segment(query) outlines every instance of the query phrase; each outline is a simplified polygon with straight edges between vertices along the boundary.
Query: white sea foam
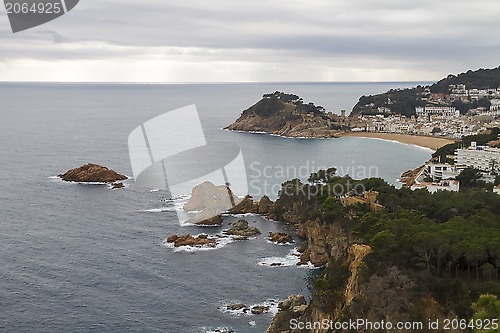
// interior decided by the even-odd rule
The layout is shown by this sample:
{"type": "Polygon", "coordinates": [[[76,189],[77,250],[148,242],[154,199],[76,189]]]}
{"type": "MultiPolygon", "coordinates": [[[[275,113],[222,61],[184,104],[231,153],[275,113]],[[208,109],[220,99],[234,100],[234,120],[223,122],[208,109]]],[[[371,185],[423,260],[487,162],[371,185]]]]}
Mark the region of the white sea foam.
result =
{"type": "Polygon", "coordinates": [[[260,316],[252,313],[251,310],[254,307],[259,306],[270,307],[267,313],[261,315],[270,315],[274,316],[278,312],[278,308],[279,300],[271,299],[266,300],[266,301],[259,303],[248,305],[244,308],[237,310],[230,310],[226,307],[233,304],[246,304],[243,302],[238,301],[228,302],[222,302],[219,307],[219,311],[223,313],[227,313],[234,316],[245,316],[249,317],[254,316],[260,316]]]}
{"type": "Polygon", "coordinates": [[[300,254],[296,248],[292,249],[285,257],[268,257],[262,259],[256,264],[260,266],[273,267],[289,267],[296,266],[296,267],[313,269],[317,268],[313,264],[309,262],[305,265],[299,265],[300,261],[300,254]]]}
{"type": "Polygon", "coordinates": [[[209,328],[205,327],[201,329],[203,329],[205,333],[237,333],[235,330],[225,327],[209,328]]]}
{"type": "Polygon", "coordinates": [[[285,243],[280,243],[272,241],[268,239],[266,239],[266,242],[270,244],[281,246],[288,246],[296,244],[294,243],[289,242],[285,243]]]}
{"type": "Polygon", "coordinates": [[[259,216],[258,214],[252,213],[235,214],[228,213],[224,213],[221,215],[225,216],[242,217],[259,216]]]}
{"type": "Polygon", "coordinates": [[[175,208],[173,207],[163,207],[161,208],[156,208],[141,210],[139,210],[139,212],[156,213],[158,213],[170,211],[175,211],[175,208]]]}

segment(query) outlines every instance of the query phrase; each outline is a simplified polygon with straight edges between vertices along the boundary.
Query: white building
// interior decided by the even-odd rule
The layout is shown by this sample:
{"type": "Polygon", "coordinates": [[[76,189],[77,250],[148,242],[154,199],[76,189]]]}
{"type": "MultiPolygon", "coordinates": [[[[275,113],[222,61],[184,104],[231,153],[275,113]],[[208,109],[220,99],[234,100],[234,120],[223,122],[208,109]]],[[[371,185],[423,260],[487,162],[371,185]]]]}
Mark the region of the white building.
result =
{"type": "Polygon", "coordinates": [[[499,195],[500,195],[500,186],[496,186],[493,188],[493,192],[499,195]]]}
{"type": "Polygon", "coordinates": [[[411,190],[424,189],[424,188],[431,193],[434,193],[438,191],[449,191],[458,192],[460,187],[460,181],[456,180],[443,180],[437,183],[431,183],[425,182],[417,183],[411,186],[411,190]]]}
{"type": "Polygon", "coordinates": [[[424,171],[424,175],[438,181],[443,180],[449,179],[453,179],[459,175],[466,167],[462,165],[454,165],[443,163],[426,163],[424,171]]]}
{"type": "Polygon", "coordinates": [[[500,169],[500,148],[493,148],[485,146],[477,146],[475,142],[472,142],[470,148],[457,149],[457,154],[456,163],[459,165],[463,165],[487,172],[492,171],[492,167],[497,170],[500,169]]]}
{"type": "Polygon", "coordinates": [[[494,99],[490,101],[491,105],[490,107],[490,111],[500,111],[500,99],[494,99]]]}
{"type": "Polygon", "coordinates": [[[446,117],[460,117],[460,111],[455,108],[456,107],[444,106],[426,106],[424,107],[416,107],[415,110],[416,114],[418,118],[423,117],[429,118],[432,115],[440,115],[446,117]]]}

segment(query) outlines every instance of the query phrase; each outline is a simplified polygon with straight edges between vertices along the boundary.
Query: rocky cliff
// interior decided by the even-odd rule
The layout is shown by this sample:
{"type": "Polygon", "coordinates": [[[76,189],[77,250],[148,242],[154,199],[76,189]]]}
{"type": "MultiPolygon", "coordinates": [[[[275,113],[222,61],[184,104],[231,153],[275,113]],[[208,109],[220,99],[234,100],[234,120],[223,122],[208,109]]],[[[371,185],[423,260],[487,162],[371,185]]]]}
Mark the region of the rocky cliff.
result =
{"type": "MultiPolygon", "coordinates": [[[[372,322],[389,322],[393,323],[419,321],[427,325],[429,319],[434,320],[457,317],[456,305],[444,300],[453,298],[450,296],[443,297],[445,288],[436,288],[432,286],[438,280],[426,271],[412,269],[404,262],[397,264],[381,261],[379,249],[374,249],[364,240],[359,238],[356,228],[362,215],[369,214],[385,214],[378,209],[374,209],[368,204],[363,207],[356,205],[337,206],[335,199],[322,197],[310,197],[298,194],[281,196],[272,206],[267,215],[276,219],[288,222],[296,227],[298,235],[305,239],[306,245],[301,256],[301,263],[309,262],[322,269],[321,274],[314,283],[311,301],[306,304],[297,296],[293,296],[281,304],[278,312],[267,331],[269,333],[290,333],[363,332],[373,331],[366,327],[359,327],[355,330],[327,328],[319,323],[335,323],[361,319],[372,322]]],[[[363,195],[378,193],[370,190],[363,195]]],[[[424,326],[423,332],[431,332],[424,326]]],[[[444,330],[431,330],[435,332],[444,332],[444,330]]],[[[385,333],[391,330],[378,330],[385,333]]],[[[368,180],[366,184],[375,184],[368,180]]],[[[301,182],[294,182],[297,187],[301,182]]]]}
{"type": "MultiPolygon", "coordinates": [[[[375,273],[368,270],[366,260],[373,251],[368,245],[354,243],[355,238],[347,230],[335,225],[325,225],[319,222],[308,221],[305,230],[308,246],[305,253],[315,265],[325,264],[323,272],[314,284],[311,301],[305,306],[296,305],[287,307],[288,300],[282,305],[267,331],[269,333],[309,333],[350,332],[354,330],[344,329],[336,330],[331,326],[327,327],[319,324],[342,322],[361,319],[373,322],[389,321],[393,323],[421,320],[426,324],[428,318],[437,319],[453,318],[456,314],[451,310],[441,306],[431,294],[419,290],[419,281],[396,266],[375,273]]],[[[358,327],[355,332],[365,332],[374,331],[365,327],[358,327]]],[[[389,330],[378,330],[383,333],[389,330]]],[[[424,329],[423,332],[431,332],[424,329]]]]}
{"type": "Polygon", "coordinates": [[[304,104],[301,98],[295,95],[278,92],[264,95],[262,99],[242,113],[240,117],[232,124],[225,128],[234,131],[257,132],[262,132],[287,137],[322,138],[335,137],[341,127],[340,120],[338,116],[326,112],[323,107],[312,104],[314,103],[304,104]]]}

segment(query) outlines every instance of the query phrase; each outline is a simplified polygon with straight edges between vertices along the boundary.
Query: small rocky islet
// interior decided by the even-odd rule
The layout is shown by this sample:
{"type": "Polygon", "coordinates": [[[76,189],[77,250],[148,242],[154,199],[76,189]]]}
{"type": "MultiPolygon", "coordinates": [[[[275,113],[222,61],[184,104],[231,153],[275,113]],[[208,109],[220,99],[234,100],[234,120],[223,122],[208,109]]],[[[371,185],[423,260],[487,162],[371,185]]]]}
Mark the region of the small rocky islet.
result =
{"type": "Polygon", "coordinates": [[[70,170],[62,174],[58,175],[58,177],[67,182],[86,183],[106,183],[111,185],[113,189],[123,188],[125,184],[121,183],[129,178],[128,177],[108,168],[101,165],[89,163],[70,170]]]}

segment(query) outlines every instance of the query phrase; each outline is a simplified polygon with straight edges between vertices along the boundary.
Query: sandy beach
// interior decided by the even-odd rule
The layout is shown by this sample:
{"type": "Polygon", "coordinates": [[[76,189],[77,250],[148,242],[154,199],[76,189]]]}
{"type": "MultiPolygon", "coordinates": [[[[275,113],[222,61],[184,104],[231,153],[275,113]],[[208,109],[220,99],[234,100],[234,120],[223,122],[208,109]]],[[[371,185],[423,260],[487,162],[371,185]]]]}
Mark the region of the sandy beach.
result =
{"type": "Polygon", "coordinates": [[[346,132],[348,133],[343,133],[339,136],[350,136],[370,138],[376,138],[380,139],[396,141],[405,144],[411,144],[435,150],[447,144],[455,142],[454,140],[443,138],[424,136],[409,135],[401,134],[387,133],[365,132],[346,132]]]}

